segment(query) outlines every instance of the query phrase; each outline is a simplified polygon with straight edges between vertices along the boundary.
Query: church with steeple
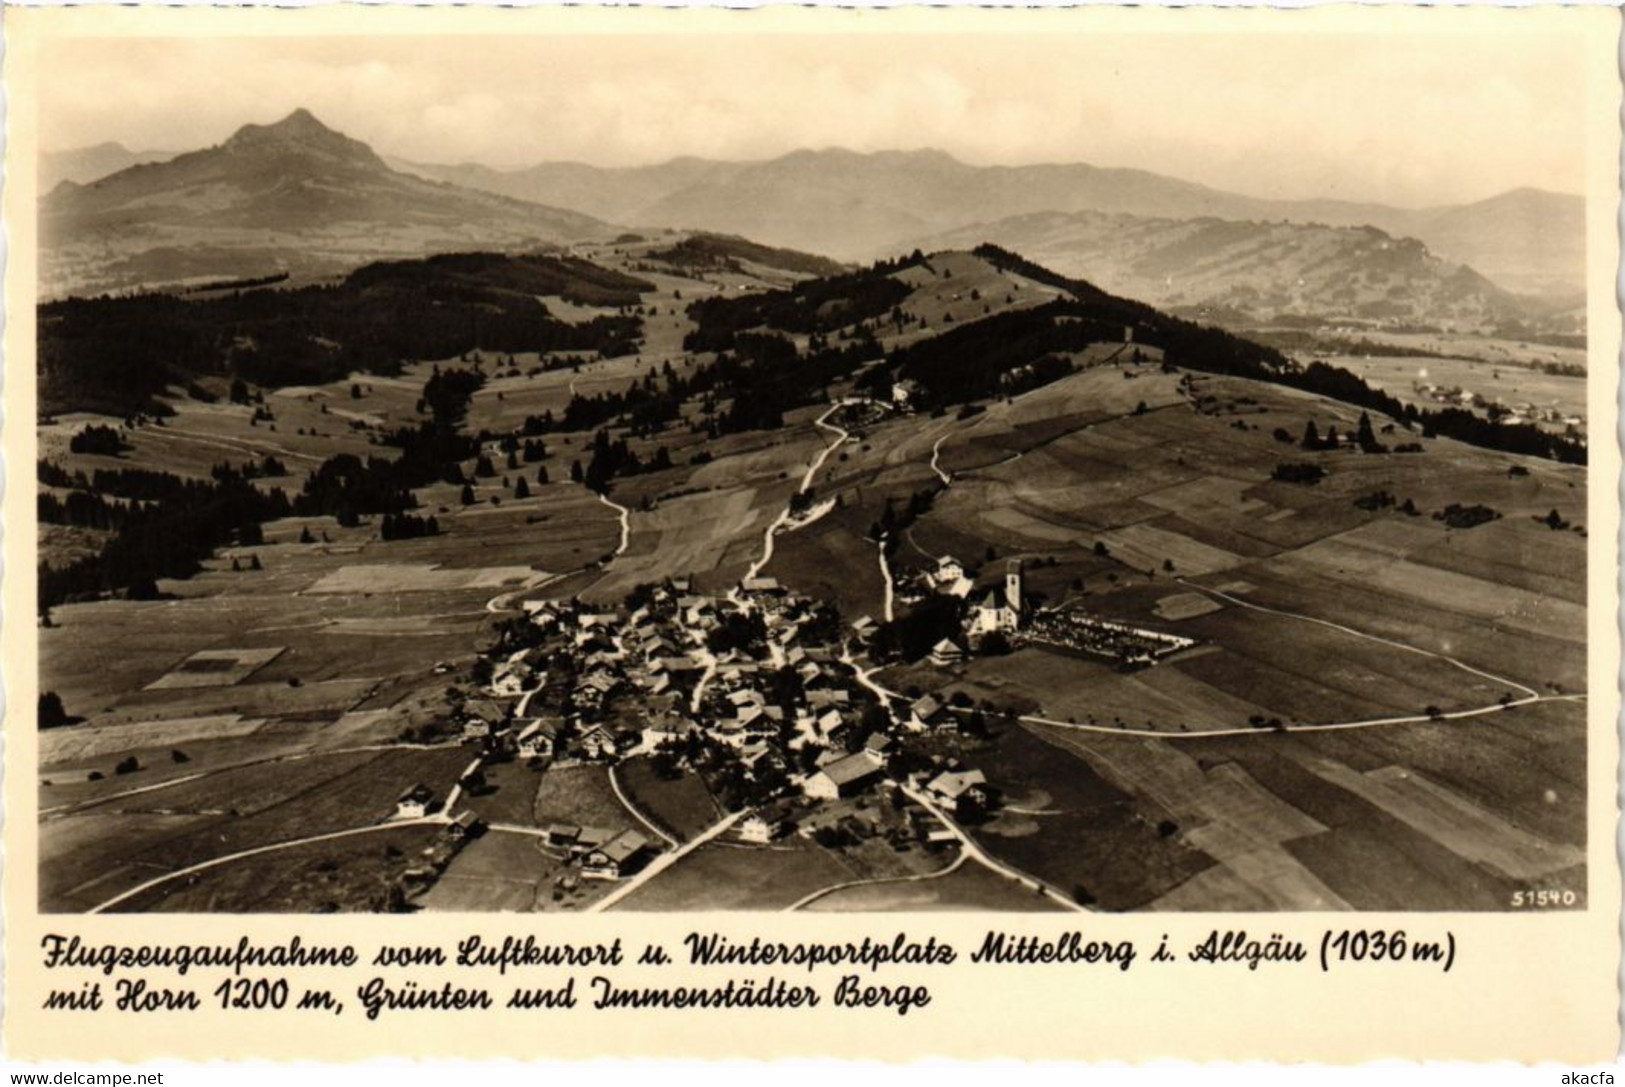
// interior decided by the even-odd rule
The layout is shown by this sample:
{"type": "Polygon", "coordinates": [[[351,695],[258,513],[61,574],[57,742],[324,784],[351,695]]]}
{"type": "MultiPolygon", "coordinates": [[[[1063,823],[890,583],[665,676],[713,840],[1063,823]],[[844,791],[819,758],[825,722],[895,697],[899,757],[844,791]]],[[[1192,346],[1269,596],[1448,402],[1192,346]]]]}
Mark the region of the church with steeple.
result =
{"type": "Polygon", "coordinates": [[[975,607],[970,623],[970,634],[979,636],[995,632],[1010,633],[1020,628],[1025,612],[1023,569],[1021,560],[1013,559],[1007,565],[1002,596],[998,590],[990,589],[985,596],[975,607]]]}

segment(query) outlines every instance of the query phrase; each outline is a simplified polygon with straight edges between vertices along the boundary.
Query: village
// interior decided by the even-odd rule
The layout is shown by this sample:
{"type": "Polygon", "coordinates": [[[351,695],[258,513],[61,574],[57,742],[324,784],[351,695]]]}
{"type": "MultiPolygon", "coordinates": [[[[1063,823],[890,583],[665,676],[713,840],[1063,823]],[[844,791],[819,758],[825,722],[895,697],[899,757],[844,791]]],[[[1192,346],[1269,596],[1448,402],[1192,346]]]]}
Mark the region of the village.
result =
{"type": "MultiPolygon", "coordinates": [[[[984,819],[998,798],[982,772],[952,757],[911,750],[908,739],[960,729],[962,716],[932,694],[911,701],[876,685],[857,661],[875,624],[866,618],[844,628],[832,608],[798,596],[770,577],[755,577],[725,595],[698,592],[686,578],[636,589],[621,608],[601,611],[578,601],[530,601],[474,666],[482,690],[468,695],[454,687],[451,724],[476,754],[451,795],[441,798],[419,782],[400,794],[395,819],[444,818],[449,838],[474,837],[484,829],[471,811],[453,811],[460,796],[479,795],[493,762],[516,762],[539,772],[648,756],[661,776],[699,774],[721,807],[734,814],[730,834],[736,842],[765,846],[796,832],[829,847],[882,833],[897,848],[950,849],[964,840],[955,822],[984,819]]],[[[668,845],[655,828],[615,832],[560,821],[544,828],[547,845],[578,864],[582,879],[615,880],[637,874],[668,845]]]]}
{"type": "MultiPolygon", "coordinates": [[[[395,819],[443,818],[451,839],[475,836],[484,830],[473,811],[453,811],[460,796],[479,796],[492,762],[515,762],[537,773],[646,757],[662,778],[697,775],[730,818],[729,841],[765,847],[796,833],[831,848],[879,836],[897,849],[954,850],[968,842],[961,825],[975,825],[997,814],[1000,794],[995,782],[960,755],[975,746],[939,742],[947,735],[985,736],[984,714],[965,698],[932,691],[910,698],[879,685],[866,664],[878,625],[867,616],[845,625],[832,607],[798,595],[772,577],[748,577],[726,594],[700,592],[689,577],[636,588],[618,608],[594,607],[579,600],[529,600],[474,664],[475,693],[452,687],[450,728],[476,753],[452,794],[442,799],[417,782],[399,796],[395,819]]],[[[1045,644],[1143,667],[1193,641],[1071,612],[1034,608],[1026,593],[1022,562],[1008,561],[1001,584],[974,598],[975,572],[946,554],[933,569],[909,580],[910,593],[939,592],[963,603],[960,636],[939,641],[928,657],[934,666],[953,666],[991,639],[1045,644]]],[[[557,822],[542,828],[549,850],[578,867],[579,879],[615,881],[635,876],[676,841],[629,804],[646,830],[557,822]]]]}
{"type": "Polygon", "coordinates": [[[1439,405],[1483,412],[1489,418],[1508,425],[1531,424],[1557,429],[1577,439],[1585,437],[1585,418],[1555,405],[1539,405],[1527,399],[1513,403],[1456,385],[1447,385],[1418,379],[1412,383],[1412,391],[1418,396],[1439,405]]]}

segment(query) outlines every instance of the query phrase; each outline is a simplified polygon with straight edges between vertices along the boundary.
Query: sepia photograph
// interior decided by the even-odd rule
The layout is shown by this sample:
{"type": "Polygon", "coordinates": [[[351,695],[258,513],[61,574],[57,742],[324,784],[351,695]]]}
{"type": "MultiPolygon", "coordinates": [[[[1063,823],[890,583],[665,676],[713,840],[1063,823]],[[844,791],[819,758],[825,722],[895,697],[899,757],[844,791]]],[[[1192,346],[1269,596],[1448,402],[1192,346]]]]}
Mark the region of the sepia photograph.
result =
{"type": "Polygon", "coordinates": [[[1344,33],[1286,21],[1182,34],[1119,21],[1055,32],[1009,17],[999,33],[902,32],[856,18],[769,34],[743,14],[698,33],[448,33],[66,35],[37,44],[33,412],[7,415],[35,444],[38,685],[7,726],[36,732],[37,910],[43,914],[1224,913],[1228,914],[1584,912],[1592,900],[1588,654],[1589,500],[1597,293],[1587,291],[1591,178],[1584,36],[1541,22],[1530,32],[1344,33]]]}

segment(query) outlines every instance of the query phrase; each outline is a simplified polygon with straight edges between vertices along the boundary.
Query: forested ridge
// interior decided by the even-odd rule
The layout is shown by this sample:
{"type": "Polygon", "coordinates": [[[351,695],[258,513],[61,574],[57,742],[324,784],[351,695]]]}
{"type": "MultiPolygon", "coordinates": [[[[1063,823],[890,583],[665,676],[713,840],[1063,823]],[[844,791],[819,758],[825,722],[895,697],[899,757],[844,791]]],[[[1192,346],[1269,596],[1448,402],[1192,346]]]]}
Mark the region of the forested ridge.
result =
{"type": "Polygon", "coordinates": [[[122,417],[163,410],[154,399],[171,386],[185,386],[201,375],[227,376],[270,388],[335,381],[357,371],[392,375],[411,360],[455,357],[474,349],[504,352],[580,351],[611,357],[635,352],[642,325],[631,311],[648,283],[575,258],[471,253],[365,266],[336,285],[253,289],[204,298],[158,293],[127,297],[73,298],[40,306],[38,335],[41,414],[88,410],[122,417]],[[573,324],[553,318],[537,295],[554,294],[585,304],[622,307],[625,312],[573,324]]]}

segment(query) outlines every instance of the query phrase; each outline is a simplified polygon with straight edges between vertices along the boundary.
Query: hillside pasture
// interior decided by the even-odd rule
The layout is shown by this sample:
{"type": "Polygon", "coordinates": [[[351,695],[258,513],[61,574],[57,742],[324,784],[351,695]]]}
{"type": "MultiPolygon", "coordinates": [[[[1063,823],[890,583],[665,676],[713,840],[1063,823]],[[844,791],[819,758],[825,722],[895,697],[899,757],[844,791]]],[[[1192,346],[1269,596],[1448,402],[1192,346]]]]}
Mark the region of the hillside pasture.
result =
{"type": "Polygon", "coordinates": [[[691,852],[613,906],[616,911],[639,912],[677,910],[755,911],[784,909],[811,893],[852,879],[854,875],[827,851],[796,838],[776,847],[748,847],[712,841],[691,852]]]}
{"type": "Polygon", "coordinates": [[[301,845],[235,861],[166,882],[113,907],[113,912],[204,913],[279,913],[378,912],[388,907],[390,888],[439,834],[439,828],[419,825],[391,828],[372,833],[301,845]]]}
{"type": "Polygon", "coordinates": [[[469,753],[459,748],[418,749],[396,748],[362,754],[362,758],[337,754],[315,756],[296,762],[267,764],[178,785],[171,796],[150,793],[147,803],[127,806],[129,810],[197,811],[203,814],[224,810],[225,817],[202,832],[176,837],[144,856],[161,853],[165,860],[180,865],[197,863],[232,853],[387,821],[394,813],[396,796],[419,780],[428,785],[441,803],[469,762],[469,753]],[[217,780],[231,774],[232,781],[217,780]]]}
{"type": "Polygon", "coordinates": [[[203,830],[219,822],[221,817],[197,814],[129,814],[100,810],[42,820],[39,835],[39,880],[38,907],[42,913],[81,913],[180,867],[162,848],[167,842],[203,830]]]}
{"type": "Polygon", "coordinates": [[[884,581],[880,571],[877,545],[849,526],[848,520],[832,514],[808,527],[781,534],[776,538],[774,557],[763,572],[775,577],[817,600],[832,602],[849,621],[866,614],[879,620],[883,614],[884,581]]]}
{"type": "Polygon", "coordinates": [[[1047,743],[1024,727],[1004,728],[992,742],[965,755],[966,762],[982,770],[1005,795],[1005,807],[986,823],[968,828],[981,846],[1000,859],[1071,894],[1080,889],[1104,910],[1138,909],[1213,861],[1188,844],[1158,835],[1156,828],[1165,813],[1110,784],[1080,759],[1047,743]]]}
{"type": "Polygon", "coordinates": [[[883,912],[1053,912],[1063,909],[1047,896],[1043,896],[979,863],[966,862],[943,875],[858,884],[836,890],[813,901],[802,909],[812,913],[883,912]]]}
{"type": "Polygon", "coordinates": [[[532,824],[542,828],[554,823],[567,823],[582,827],[595,827],[617,833],[627,830],[643,830],[642,826],[620,801],[610,785],[607,768],[600,764],[583,764],[572,766],[555,766],[545,770],[535,795],[532,824]]]}
{"type": "Polygon", "coordinates": [[[430,889],[413,901],[417,908],[430,912],[480,913],[578,910],[608,891],[608,885],[575,878],[570,890],[560,884],[570,879],[570,872],[561,859],[544,850],[541,837],[492,829],[466,844],[430,889]]]}
{"type": "Polygon", "coordinates": [[[276,646],[256,649],[224,649],[204,650],[193,654],[174,669],[147,686],[151,690],[201,687],[224,687],[236,685],[273,660],[283,652],[284,647],[276,646]]]}
{"type": "Polygon", "coordinates": [[[648,757],[638,757],[621,762],[615,771],[622,788],[644,816],[681,841],[691,840],[717,822],[721,810],[700,775],[684,774],[670,780],[657,776],[648,757]]]}
{"type": "MultiPolygon", "coordinates": [[[[472,811],[487,823],[512,825],[522,827],[536,827],[535,814],[538,795],[545,776],[519,760],[493,761],[484,764],[485,788],[476,790],[464,790],[460,795],[459,808],[472,811]]],[[[470,757],[477,748],[470,746],[470,757]]]]}

